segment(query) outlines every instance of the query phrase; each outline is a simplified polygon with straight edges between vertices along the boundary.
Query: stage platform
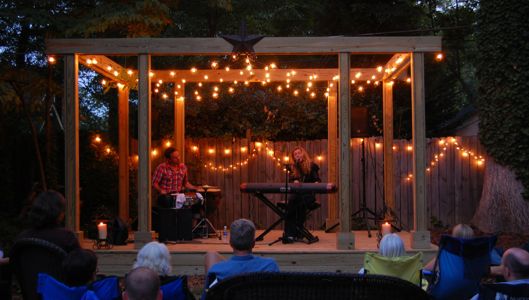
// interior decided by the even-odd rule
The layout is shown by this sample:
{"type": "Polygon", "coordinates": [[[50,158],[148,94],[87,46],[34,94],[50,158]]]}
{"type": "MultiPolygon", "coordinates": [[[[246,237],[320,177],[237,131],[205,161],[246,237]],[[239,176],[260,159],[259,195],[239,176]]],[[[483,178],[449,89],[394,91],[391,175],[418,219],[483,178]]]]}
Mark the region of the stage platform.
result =
{"type": "MultiPolygon", "coordinates": [[[[319,242],[308,244],[300,242],[289,244],[276,243],[271,246],[267,245],[282,235],[282,231],[276,230],[267,234],[263,241],[256,242],[253,254],[274,258],[278,263],[282,271],[319,272],[356,272],[363,266],[364,252],[374,252],[378,251],[376,233],[372,231],[373,237],[369,239],[367,231],[355,231],[355,250],[336,250],[336,234],[322,231],[312,231],[314,235],[319,237],[319,242]]],[[[215,237],[208,238],[198,238],[191,241],[167,244],[172,256],[173,274],[204,275],[204,254],[208,251],[217,251],[226,256],[230,255],[232,250],[228,244],[215,237]]],[[[95,250],[98,257],[98,267],[101,274],[122,276],[130,270],[134,262],[138,250],[134,249],[134,243],[121,246],[115,246],[109,250],[95,250]]],[[[432,244],[430,249],[410,249],[411,234],[407,232],[400,232],[399,234],[404,241],[408,254],[414,254],[419,251],[424,253],[424,262],[428,262],[437,253],[437,246],[432,244]]],[[[89,240],[83,240],[82,247],[92,249],[93,242],[89,240]]],[[[257,235],[263,231],[258,230],[257,235]]]]}

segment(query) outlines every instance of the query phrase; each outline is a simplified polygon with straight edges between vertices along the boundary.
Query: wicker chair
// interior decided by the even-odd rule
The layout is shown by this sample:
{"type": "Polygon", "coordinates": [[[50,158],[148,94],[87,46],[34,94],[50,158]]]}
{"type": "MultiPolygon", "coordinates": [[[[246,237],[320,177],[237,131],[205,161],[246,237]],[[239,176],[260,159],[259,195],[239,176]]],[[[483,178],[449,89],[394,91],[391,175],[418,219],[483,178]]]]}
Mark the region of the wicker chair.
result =
{"type": "Polygon", "coordinates": [[[263,272],[261,273],[251,273],[234,276],[220,282],[208,290],[206,296],[206,300],[228,299],[232,300],[247,299],[258,300],[263,299],[302,299],[307,300],[340,299],[390,299],[394,300],[401,299],[431,299],[431,297],[419,287],[407,281],[391,277],[379,275],[369,275],[334,273],[307,273],[263,272]]]}
{"type": "Polygon", "coordinates": [[[10,265],[15,276],[20,285],[24,300],[30,300],[39,299],[37,293],[37,283],[38,273],[46,273],[57,278],[61,278],[61,264],[64,258],[67,254],[63,249],[56,245],[45,240],[34,238],[24,238],[15,242],[10,253],[10,265]]]}

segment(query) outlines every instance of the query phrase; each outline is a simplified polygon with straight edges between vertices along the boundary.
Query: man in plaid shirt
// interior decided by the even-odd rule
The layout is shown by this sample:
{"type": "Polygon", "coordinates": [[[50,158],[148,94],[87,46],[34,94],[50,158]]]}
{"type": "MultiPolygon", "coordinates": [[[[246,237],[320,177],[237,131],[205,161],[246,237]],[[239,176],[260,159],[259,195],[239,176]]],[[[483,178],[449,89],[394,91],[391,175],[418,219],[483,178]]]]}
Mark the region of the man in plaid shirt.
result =
{"type": "Polygon", "coordinates": [[[196,187],[187,181],[187,168],[185,164],[180,162],[179,152],[174,147],[170,147],[165,150],[164,154],[166,161],[158,165],[154,173],[152,181],[153,187],[159,192],[158,203],[159,207],[167,208],[171,206],[171,193],[180,193],[184,191],[184,189],[196,189],[196,187]]]}

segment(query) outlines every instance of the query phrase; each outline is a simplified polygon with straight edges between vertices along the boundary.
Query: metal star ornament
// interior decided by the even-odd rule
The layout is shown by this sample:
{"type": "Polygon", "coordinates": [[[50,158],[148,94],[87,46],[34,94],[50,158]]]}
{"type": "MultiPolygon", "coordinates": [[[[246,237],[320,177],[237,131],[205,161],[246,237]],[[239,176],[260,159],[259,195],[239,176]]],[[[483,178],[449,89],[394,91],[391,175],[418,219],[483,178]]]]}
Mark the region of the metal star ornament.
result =
{"type": "Polygon", "coordinates": [[[228,42],[233,45],[232,56],[236,59],[239,55],[244,55],[252,60],[254,60],[256,56],[253,48],[255,44],[256,44],[266,36],[260,35],[247,35],[246,26],[244,20],[241,24],[239,31],[239,35],[221,35],[220,37],[228,42]]]}

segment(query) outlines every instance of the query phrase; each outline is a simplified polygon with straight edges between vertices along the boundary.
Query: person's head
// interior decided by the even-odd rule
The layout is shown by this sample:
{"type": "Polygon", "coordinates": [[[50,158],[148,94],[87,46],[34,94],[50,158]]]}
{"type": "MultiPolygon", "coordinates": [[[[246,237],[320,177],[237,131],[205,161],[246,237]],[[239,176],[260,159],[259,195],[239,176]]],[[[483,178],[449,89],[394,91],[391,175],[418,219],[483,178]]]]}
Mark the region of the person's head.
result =
{"type": "Polygon", "coordinates": [[[63,279],[64,283],[70,286],[82,286],[87,284],[95,279],[96,272],[97,268],[97,257],[93,251],[85,249],[77,249],[70,252],[65,258],[62,263],[62,271],[63,279]]]}
{"type": "Polygon", "coordinates": [[[292,161],[295,163],[301,163],[306,161],[310,161],[310,158],[308,154],[305,150],[305,149],[299,146],[297,146],[292,150],[291,155],[292,161]]]}
{"type": "Polygon", "coordinates": [[[405,249],[404,244],[401,238],[395,233],[387,234],[381,239],[379,249],[379,254],[386,257],[399,257],[405,255],[405,249]]]}
{"type": "Polygon", "coordinates": [[[122,295],[124,300],[158,300],[162,299],[163,295],[160,289],[160,281],[159,276],[155,272],[148,268],[144,267],[139,267],[134,269],[126,276],[125,283],[125,290],[122,295]]]}
{"type": "Polygon", "coordinates": [[[146,267],[152,270],[161,276],[167,276],[171,274],[171,257],[168,249],[166,245],[158,242],[150,242],[142,247],[138,254],[135,262],[133,268],[146,267]]]}
{"type": "Polygon", "coordinates": [[[176,165],[180,164],[180,156],[178,151],[173,147],[168,147],[164,152],[164,156],[170,164],[176,165]]]}
{"type": "Polygon", "coordinates": [[[235,250],[242,251],[251,251],[255,244],[254,239],[256,230],[254,225],[252,221],[245,219],[238,219],[233,222],[230,227],[230,243],[231,247],[235,250]]]}
{"type": "Polygon", "coordinates": [[[529,279],[529,253],[523,249],[519,248],[510,248],[503,254],[502,258],[503,276],[507,281],[511,281],[521,279],[529,279]]]}
{"type": "Polygon", "coordinates": [[[474,237],[474,233],[472,229],[469,225],[465,224],[457,224],[452,230],[452,236],[458,238],[469,239],[474,237]]]}
{"type": "Polygon", "coordinates": [[[63,220],[64,216],[65,204],[65,200],[63,196],[59,193],[55,191],[48,190],[43,192],[38,195],[34,201],[29,213],[28,217],[32,227],[38,229],[57,226],[63,220]]]}

